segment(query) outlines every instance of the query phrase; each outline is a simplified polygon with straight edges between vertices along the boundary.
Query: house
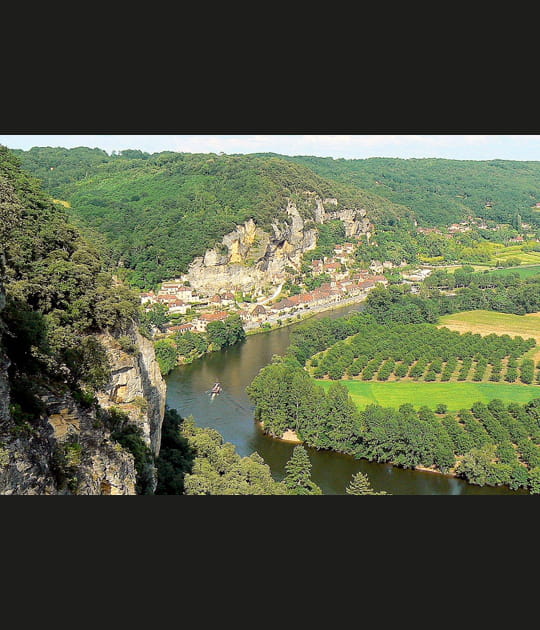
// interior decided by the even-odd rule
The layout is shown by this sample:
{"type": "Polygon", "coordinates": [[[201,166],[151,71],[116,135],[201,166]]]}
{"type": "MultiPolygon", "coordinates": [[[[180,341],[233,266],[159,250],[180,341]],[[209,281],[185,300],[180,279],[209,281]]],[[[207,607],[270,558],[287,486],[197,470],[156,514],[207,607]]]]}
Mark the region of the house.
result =
{"type": "Polygon", "coordinates": [[[202,332],[206,331],[208,324],[212,322],[225,320],[229,315],[226,311],[219,311],[212,313],[203,313],[196,319],[192,322],[195,327],[197,331],[202,332]]]}
{"type": "Polygon", "coordinates": [[[270,309],[276,312],[289,312],[296,304],[290,299],[286,298],[271,306],[270,309]]]}
{"type": "Polygon", "coordinates": [[[523,236],[519,235],[515,237],[511,239],[510,238],[510,242],[524,242],[524,240],[523,236]]]}
{"type": "Polygon", "coordinates": [[[540,202],[537,202],[535,205],[536,208],[540,208],[540,202]]]}
{"type": "Polygon", "coordinates": [[[337,273],[341,271],[341,264],[337,262],[328,262],[323,265],[323,266],[324,271],[331,273],[337,273]]]}
{"type": "Polygon", "coordinates": [[[221,296],[221,301],[224,306],[232,305],[235,301],[234,293],[228,292],[221,296]]]}
{"type": "Polygon", "coordinates": [[[221,306],[222,302],[222,299],[220,295],[216,294],[210,300],[210,304],[213,306],[221,306]]]}
{"type": "Polygon", "coordinates": [[[380,261],[376,260],[372,260],[371,265],[370,263],[369,269],[373,272],[378,273],[382,273],[384,270],[383,263],[380,261]]]}
{"type": "Polygon", "coordinates": [[[190,306],[181,300],[175,298],[175,300],[169,302],[168,307],[168,313],[176,313],[185,314],[190,307],[190,306]]]}
{"type": "Polygon", "coordinates": [[[323,269],[323,261],[321,260],[313,260],[311,264],[312,270],[314,274],[318,274],[322,273],[323,269]]]}
{"type": "Polygon", "coordinates": [[[156,297],[153,291],[152,291],[145,293],[141,293],[140,297],[141,303],[142,304],[148,303],[152,303],[156,301],[156,297]]]}
{"type": "Polygon", "coordinates": [[[157,302],[162,304],[169,305],[176,301],[178,299],[175,295],[167,294],[163,294],[160,292],[157,297],[156,300],[157,302]]]}
{"type": "Polygon", "coordinates": [[[179,332],[183,334],[184,333],[188,331],[195,332],[196,330],[195,326],[193,324],[189,323],[184,323],[186,324],[175,325],[167,327],[167,332],[179,332]]]}
{"type": "Polygon", "coordinates": [[[355,246],[351,243],[344,243],[343,246],[343,250],[345,254],[350,255],[354,252],[355,248],[355,246]]]}
{"type": "Polygon", "coordinates": [[[261,305],[256,305],[252,310],[250,314],[250,319],[253,321],[257,321],[259,322],[265,320],[267,316],[267,310],[261,305]]]}
{"type": "Polygon", "coordinates": [[[165,293],[173,295],[177,293],[177,292],[180,288],[184,288],[182,283],[174,282],[166,282],[162,284],[160,292],[161,293],[165,293]]]}

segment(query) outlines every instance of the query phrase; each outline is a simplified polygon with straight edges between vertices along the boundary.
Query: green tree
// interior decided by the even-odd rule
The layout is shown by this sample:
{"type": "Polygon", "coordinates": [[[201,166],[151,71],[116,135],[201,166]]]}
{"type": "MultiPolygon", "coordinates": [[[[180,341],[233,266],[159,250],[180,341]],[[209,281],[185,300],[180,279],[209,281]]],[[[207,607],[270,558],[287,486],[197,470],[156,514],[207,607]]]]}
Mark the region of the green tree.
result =
{"type": "Polygon", "coordinates": [[[370,483],[369,478],[366,474],[359,472],[353,476],[351,481],[346,489],[346,493],[350,495],[385,495],[388,494],[384,491],[376,492],[372,487],[370,483]]]}
{"type": "Polygon", "coordinates": [[[303,446],[299,445],[294,448],[292,456],[285,466],[286,471],[286,475],[283,481],[290,493],[296,495],[322,495],[322,491],[311,479],[311,470],[312,466],[306,449],[303,446]]]}
{"type": "Polygon", "coordinates": [[[170,373],[177,365],[178,353],[173,341],[169,339],[158,340],[154,345],[156,357],[162,374],[164,376],[170,373]]]}

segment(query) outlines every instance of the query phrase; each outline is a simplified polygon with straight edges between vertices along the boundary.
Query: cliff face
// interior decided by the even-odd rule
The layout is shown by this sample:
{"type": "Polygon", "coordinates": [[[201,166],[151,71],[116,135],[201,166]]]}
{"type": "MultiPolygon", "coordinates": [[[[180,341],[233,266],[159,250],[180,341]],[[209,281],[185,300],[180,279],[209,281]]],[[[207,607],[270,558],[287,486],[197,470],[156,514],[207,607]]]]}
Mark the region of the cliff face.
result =
{"type": "Polygon", "coordinates": [[[11,419],[3,427],[2,464],[0,468],[0,495],[39,495],[78,494],[86,495],[115,494],[124,495],[135,494],[136,473],[132,455],[111,441],[109,431],[102,426],[93,410],[88,410],[76,402],[71,395],[44,395],[42,399],[45,409],[38,419],[34,418],[31,427],[11,419]]]}
{"type": "Polygon", "coordinates": [[[3,272],[2,260],[0,260],[0,424],[7,419],[9,411],[9,390],[7,372],[9,364],[2,350],[2,332],[1,313],[5,306],[5,295],[1,276],[3,272]]]}
{"type": "Polygon", "coordinates": [[[100,340],[107,350],[111,368],[111,379],[107,388],[98,394],[98,399],[102,407],[107,408],[114,406],[127,413],[133,423],[141,428],[146,443],[152,450],[156,457],[159,453],[161,438],[161,428],[165,410],[166,394],[166,384],[161,374],[156,358],[152,342],[144,338],[134,327],[128,332],[133,346],[129,351],[123,350],[117,339],[108,334],[100,335],[100,340]]]}
{"type": "Polygon", "coordinates": [[[269,287],[284,281],[289,276],[288,267],[296,271],[300,270],[303,254],[315,248],[317,244],[317,232],[316,225],[335,219],[343,221],[348,238],[371,233],[372,226],[363,209],[337,209],[338,200],[334,198],[322,199],[312,192],[306,190],[304,194],[306,201],[301,212],[294,201],[289,200],[286,210],[286,221],[272,223],[272,234],[261,229],[251,219],[224,237],[219,247],[208,250],[203,257],[196,258],[190,266],[188,273],[181,277],[189,282],[194,289],[211,292],[226,289],[232,291],[241,290],[261,294],[269,287]]]}
{"type": "MultiPolygon", "coordinates": [[[[12,417],[8,413],[9,389],[5,367],[0,360],[0,494],[41,494],[126,495],[135,494],[136,472],[132,455],[111,439],[110,432],[97,415],[95,410],[78,403],[69,391],[61,393],[44,391],[42,397],[43,411],[38,418],[33,418],[31,424],[12,417]]],[[[144,440],[156,456],[159,452],[162,422],[165,406],[166,385],[159,371],[152,345],[133,327],[130,332],[134,349],[129,354],[121,349],[117,340],[110,335],[101,335],[100,339],[107,349],[112,369],[110,382],[105,391],[97,394],[101,407],[115,406],[127,413],[132,421],[142,429],[144,440]]]]}

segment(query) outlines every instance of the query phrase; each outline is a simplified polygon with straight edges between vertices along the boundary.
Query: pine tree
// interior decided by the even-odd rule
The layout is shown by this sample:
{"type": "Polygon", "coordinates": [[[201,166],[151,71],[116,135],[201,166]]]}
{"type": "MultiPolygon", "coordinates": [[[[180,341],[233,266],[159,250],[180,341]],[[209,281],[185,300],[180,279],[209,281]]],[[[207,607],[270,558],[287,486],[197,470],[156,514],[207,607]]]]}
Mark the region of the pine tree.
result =
{"type": "Polygon", "coordinates": [[[384,495],[388,494],[385,491],[377,492],[372,488],[369,480],[368,476],[360,472],[353,476],[350,484],[346,489],[346,493],[352,495],[384,495]]]}
{"type": "Polygon", "coordinates": [[[287,463],[285,467],[286,471],[286,475],[283,481],[291,494],[300,495],[321,495],[322,491],[311,479],[311,463],[306,449],[303,446],[299,445],[294,448],[292,457],[287,463]]]}

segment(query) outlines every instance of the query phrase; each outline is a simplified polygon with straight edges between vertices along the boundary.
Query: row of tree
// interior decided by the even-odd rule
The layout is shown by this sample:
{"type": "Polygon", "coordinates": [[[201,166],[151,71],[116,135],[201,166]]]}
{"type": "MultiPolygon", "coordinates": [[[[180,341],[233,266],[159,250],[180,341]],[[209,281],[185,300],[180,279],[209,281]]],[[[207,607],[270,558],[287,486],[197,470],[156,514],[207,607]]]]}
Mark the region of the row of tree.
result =
{"type": "MultiPolygon", "coordinates": [[[[519,336],[512,338],[508,335],[499,336],[492,334],[485,336],[468,332],[463,334],[429,324],[392,324],[384,326],[377,323],[371,315],[364,315],[365,324],[360,332],[345,340],[339,341],[323,352],[316,355],[310,361],[313,376],[321,378],[327,375],[334,380],[342,378],[345,374],[352,376],[361,375],[363,380],[387,380],[392,373],[399,377],[422,378],[427,367],[426,379],[429,374],[439,375],[446,368],[445,380],[449,380],[457,367],[457,360],[464,361],[468,359],[475,361],[479,377],[473,380],[481,380],[488,364],[502,366],[501,361],[507,358],[511,360],[508,367],[513,369],[517,367],[516,359],[535,346],[536,342],[533,338],[525,339],[519,336]]],[[[534,363],[528,359],[521,366],[523,375],[530,384],[534,377],[534,363]]]]}
{"type": "Polygon", "coordinates": [[[513,489],[526,488],[535,494],[540,492],[540,397],[522,406],[514,403],[507,406],[501,401],[491,401],[488,406],[477,403],[469,410],[464,409],[457,415],[445,413],[442,417],[425,406],[416,411],[411,404],[404,404],[398,410],[371,405],[361,412],[352,401],[346,388],[339,382],[332,384],[327,392],[313,381],[295,359],[276,357],[271,364],[262,369],[246,390],[256,405],[255,415],[268,434],[279,437],[287,430],[293,430],[305,444],[320,449],[330,449],[373,461],[388,462],[407,468],[431,467],[444,473],[450,472],[480,485],[507,485],[513,489]]]}
{"type": "MultiPolygon", "coordinates": [[[[182,419],[174,409],[167,408],[162,429],[163,434],[160,454],[157,459],[158,485],[155,494],[198,495],[321,495],[322,491],[312,480],[312,465],[307,450],[301,445],[295,446],[291,457],[285,465],[285,475],[281,481],[274,480],[269,467],[257,452],[247,457],[241,457],[232,444],[224,442],[222,436],[213,429],[197,427],[192,416],[182,419]]],[[[356,473],[346,488],[346,495],[364,495],[387,494],[373,490],[366,474],[356,473]]]]}

